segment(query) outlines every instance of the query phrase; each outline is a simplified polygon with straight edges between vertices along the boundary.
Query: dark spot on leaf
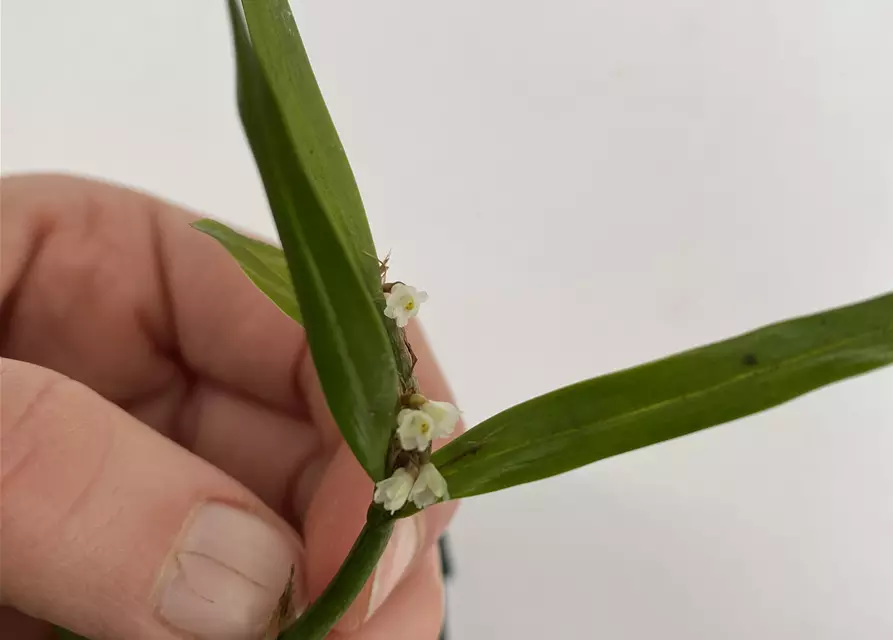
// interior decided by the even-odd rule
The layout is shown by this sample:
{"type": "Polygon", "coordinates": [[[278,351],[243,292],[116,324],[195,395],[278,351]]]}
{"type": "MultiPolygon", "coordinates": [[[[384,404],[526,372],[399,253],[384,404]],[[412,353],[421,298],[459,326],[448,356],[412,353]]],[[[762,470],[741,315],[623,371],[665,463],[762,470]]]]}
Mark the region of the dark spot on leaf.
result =
{"type": "Polygon", "coordinates": [[[448,465],[451,465],[464,458],[476,456],[481,449],[483,445],[478,443],[470,443],[469,448],[468,448],[460,453],[454,458],[450,459],[441,466],[439,465],[441,470],[448,465]]]}
{"type": "Polygon", "coordinates": [[[758,360],[755,354],[751,353],[747,353],[742,357],[741,362],[746,366],[754,366],[758,364],[758,360]]]}

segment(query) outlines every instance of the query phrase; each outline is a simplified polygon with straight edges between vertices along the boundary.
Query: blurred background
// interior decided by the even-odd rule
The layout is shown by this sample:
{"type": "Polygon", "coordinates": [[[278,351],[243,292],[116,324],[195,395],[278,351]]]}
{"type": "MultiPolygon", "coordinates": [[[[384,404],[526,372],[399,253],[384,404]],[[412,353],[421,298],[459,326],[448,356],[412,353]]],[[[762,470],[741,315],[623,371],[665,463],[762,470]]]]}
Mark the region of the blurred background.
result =
{"type": "MultiPolygon", "coordinates": [[[[430,292],[423,319],[470,424],[555,387],[739,333],[761,324],[867,298],[893,288],[893,4],[887,0],[715,0],[397,1],[304,0],[292,4],[316,72],[358,179],[380,252],[393,249],[391,273],[430,292]]],[[[893,368],[823,390],[772,411],[515,490],[467,500],[451,529],[456,573],[449,595],[451,635],[455,640],[573,638],[714,640],[890,639],[893,625],[893,368]]],[[[92,0],[2,1],[2,172],[65,171],[126,183],[271,238],[274,233],[263,192],[237,118],[229,34],[223,2],[92,0]]]]}

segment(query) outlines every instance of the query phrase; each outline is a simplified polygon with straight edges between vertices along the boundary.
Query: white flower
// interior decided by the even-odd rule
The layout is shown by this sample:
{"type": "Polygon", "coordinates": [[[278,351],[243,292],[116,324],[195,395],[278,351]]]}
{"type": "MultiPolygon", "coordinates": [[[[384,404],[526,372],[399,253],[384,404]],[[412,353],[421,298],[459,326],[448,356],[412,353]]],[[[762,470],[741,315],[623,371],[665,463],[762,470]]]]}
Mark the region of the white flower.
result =
{"type": "Polygon", "coordinates": [[[446,481],[433,464],[427,463],[422,466],[418,476],[411,490],[410,497],[417,507],[421,509],[431,505],[442,499],[449,499],[446,481]]]}
{"type": "Polygon", "coordinates": [[[435,422],[431,416],[421,410],[413,409],[402,409],[397,415],[398,426],[397,433],[402,448],[407,451],[416,450],[424,451],[430,443],[434,434],[435,422]]]}
{"type": "Polygon", "coordinates": [[[398,327],[405,327],[408,323],[409,319],[417,315],[419,310],[420,305],[428,299],[427,293],[423,291],[419,291],[414,287],[401,283],[397,283],[392,286],[391,291],[385,293],[386,306],[384,313],[386,316],[395,320],[398,327]]]}
{"type": "Polygon", "coordinates": [[[440,438],[448,436],[452,434],[459,419],[460,413],[458,409],[452,404],[448,402],[434,401],[427,401],[419,409],[433,418],[434,424],[432,439],[440,438]]]}
{"type": "Polygon", "coordinates": [[[375,490],[373,498],[374,502],[382,504],[386,510],[392,514],[402,508],[406,502],[414,485],[414,478],[409,472],[402,468],[395,470],[391,477],[376,483],[375,490]]]}

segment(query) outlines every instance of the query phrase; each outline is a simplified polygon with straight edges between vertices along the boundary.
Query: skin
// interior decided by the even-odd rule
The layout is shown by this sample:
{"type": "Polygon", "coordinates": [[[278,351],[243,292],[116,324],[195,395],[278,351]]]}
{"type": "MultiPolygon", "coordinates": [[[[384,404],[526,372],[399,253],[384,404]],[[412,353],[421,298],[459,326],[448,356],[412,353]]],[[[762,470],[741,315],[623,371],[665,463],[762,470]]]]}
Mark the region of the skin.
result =
{"type": "MultiPolygon", "coordinates": [[[[288,535],[301,562],[296,589],[304,600],[317,597],[337,569],[363,523],[372,485],[344,444],[324,403],[302,329],[267,301],[216,242],[187,226],[196,216],[150,196],[98,182],[58,176],[25,176],[2,179],[2,269],[0,273],[0,352],[2,359],[2,580],[0,590],[0,636],[28,640],[50,637],[49,620],[95,638],[182,638],[158,620],[154,591],[162,564],[190,508],[206,500],[221,500],[262,517],[288,535]]],[[[369,584],[330,637],[345,640],[374,640],[395,637],[436,638],[442,619],[442,586],[434,543],[456,509],[451,502],[418,514],[422,543],[399,584],[368,621],[369,584]]],[[[419,362],[416,372],[423,394],[447,400],[451,394],[417,325],[408,328],[419,362]]]]}

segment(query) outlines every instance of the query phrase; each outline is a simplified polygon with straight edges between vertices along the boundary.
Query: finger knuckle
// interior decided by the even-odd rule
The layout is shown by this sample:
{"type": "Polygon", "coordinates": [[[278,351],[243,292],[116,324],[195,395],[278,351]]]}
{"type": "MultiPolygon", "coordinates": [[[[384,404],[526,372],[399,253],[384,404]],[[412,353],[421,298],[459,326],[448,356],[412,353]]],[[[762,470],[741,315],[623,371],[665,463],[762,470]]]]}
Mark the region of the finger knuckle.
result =
{"type": "Polygon", "coordinates": [[[82,385],[62,375],[36,366],[4,359],[0,368],[0,420],[3,444],[0,465],[0,483],[4,502],[0,524],[5,537],[17,538],[17,524],[27,521],[28,535],[35,538],[49,533],[80,504],[87,501],[101,469],[110,444],[107,431],[99,425],[87,424],[78,405],[83,394],[82,385]]]}

